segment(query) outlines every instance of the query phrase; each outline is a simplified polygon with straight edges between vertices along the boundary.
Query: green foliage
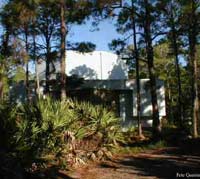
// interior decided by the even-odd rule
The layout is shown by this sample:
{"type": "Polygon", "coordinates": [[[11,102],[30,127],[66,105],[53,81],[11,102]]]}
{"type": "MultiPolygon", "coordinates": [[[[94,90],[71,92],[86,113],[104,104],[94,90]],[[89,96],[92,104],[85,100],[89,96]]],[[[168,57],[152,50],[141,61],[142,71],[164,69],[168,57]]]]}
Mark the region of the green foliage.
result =
{"type": "Polygon", "coordinates": [[[25,70],[21,67],[17,67],[14,73],[14,75],[12,79],[13,82],[17,83],[21,81],[24,81],[25,79],[25,70]]]}
{"type": "Polygon", "coordinates": [[[27,162],[35,160],[35,158],[47,156],[49,154],[55,155],[55,159],[60,157],[64,160],[63,154],[69,156],[73,150],[82,150],[91,152],[91,146],[89,149],[84,141],[89,142],[89,146],[94,145],[92,151],[96,152],[104,147],[109,148],[115,146],[117,142],[122,140],[122,135],[120,131],[119,119],[110,111],[109,111],[102,106],[93,106],[92,104],[85,102],[80,102],[69,99],[65,101],[57,101],[48,97],[47,99],[41,99],[34,103],[28,104],[21,104],[14,107],[9,105],[9,103],[1,105],[1,132],[6,140],[2,145],[8,144],[7,147],[18,156],[22,161],[27,162]]]}
{"type": "Polygon", "coordinates": [[[12,138],[14,133],[15,133],[16,129],[15,109],[13,105],[11,105],[6,101],[1,101],[0,106],[0,137],[1,135],[0,146],[2,148],[11,148],[13,142],[12,138]]]}
{"type": "Polygon", "coordinates": [[[0,85],[0,91],[1,95],[0,93],[0,98],[4,96],[2,95],[7,92],[8,92],[9,88],[8,83],[9,79],[8,81],[8,64],[5,58],[1,55],[0,56],[0,83],[3,83],[1,84],[0,85]],[[2,88],[1,86],[2,84],[2,88]]]}
{"type": "Polygon", "coordinates": [[[82,128],[82,125],[79,132],[78,130],[77,136],[78,135],[80,135],[80,131],[83,131],[83,130],[87,131],[83,136],[83,132],[81,138],[85,138],[91,135],[93,135],[97,133],[101,133],[103,139],[105,144],[111,144],[116,143],[116,141],[122,140],[121,137],[122,137],[120,131],[120,119],[116,117],[114,113],[99,105],[95,106],[94,106],[87,102],[83,102],[79,104],[77,101],[75,104],[76,105],[76,109],[79,111],[81,115],[81,119],[84,125],[82,128]]]}
{"type": "Polygon", "coordinates": [[[17,108],[18,121],[17,124],[18,131],[17,131],[15,136],[17,149],[21,152],[28,151],[32,152],[36,152],[36,154],[40,154],[43,152],[56,151],[60,147],[62,140],[62,133],[69,128],[70,123],[77,117],[73,110],[69,109],[69,103],[61,101],[54,101],[49,98],[44,100],[40,100],[34,104],[29,105],[25,104],[18,107],[17,108]]]}
{"type": "Polygon", "coordinates": [[[72,49],[79,52],[83,53],[90,52],[94,51],[96,47],[97,46],[90,42],[81,42],[79,43],[71,44],[72,47],[73,45],[72,49]]]}
{"type": "Polygon", "coordinates": [[[117,149],[117,151],[116,152],[125,154],[129,154],[130,155],[139,153],[143,152],[142,153],[148,150],[157,150],[162,149],[168,146],[169,145],[165,142],[167,141],[162,140],[157,142],[153,142],[146,140],[148,141],[135,142],[133,147],[131,147],[129,146],[117,149]]]}

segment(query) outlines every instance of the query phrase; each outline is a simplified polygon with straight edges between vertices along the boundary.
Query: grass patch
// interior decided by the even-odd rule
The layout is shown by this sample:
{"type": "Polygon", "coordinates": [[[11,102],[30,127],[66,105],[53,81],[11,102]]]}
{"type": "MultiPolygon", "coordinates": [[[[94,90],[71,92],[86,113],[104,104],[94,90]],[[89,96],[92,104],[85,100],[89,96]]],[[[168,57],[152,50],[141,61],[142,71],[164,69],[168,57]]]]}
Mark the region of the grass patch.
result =
{"type": "Polygon", "coordinates": [[[160,149],[168,146],[166,142],[163,140],[153,143],[152,141],[148,140],[146,141],[136,142],[131,145],[123,146],[120,147],[114,150],[114,153],[119,154],[136,154],[142,152],[147,152],[145,151],[160,149]]]}

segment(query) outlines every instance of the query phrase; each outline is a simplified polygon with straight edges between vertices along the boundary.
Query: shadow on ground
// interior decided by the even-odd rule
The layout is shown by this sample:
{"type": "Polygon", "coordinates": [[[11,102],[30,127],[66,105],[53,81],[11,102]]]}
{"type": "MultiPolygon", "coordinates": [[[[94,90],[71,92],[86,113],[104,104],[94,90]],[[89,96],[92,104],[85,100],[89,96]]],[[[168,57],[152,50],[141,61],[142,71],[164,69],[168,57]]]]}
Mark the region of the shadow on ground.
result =
{"type": "Polygon", "coordinates": [[[172,147],[149,151],[151,152],[140,153],[138,154],[121,157],[114,162],[116,164],[102,164],[101,167],[104,168],[113,169],[116,171],[120,171],[121,173],[125,172],[131,174],[137,178],[152,178],[171,179],[176,178],[182,174],[182,178],[187,178],[188,175],[194,174],[198,174],[200,179],[200,145],[199,140],[188,140],[180,143],[178,147],[172,147]]]}
{"type": "Polygon", "coordinates": [[[134,157],[130,157],[130,158],[119,161],[119,165],[120,164],[126,167],[132,167],[134,171],[135,170],[139,171],[138,175],[145,176],[155,176],[159,178],[167,178],[171,179],[172,178],[176,178],[177,174],[181,173],[184,174],[189,173],[193,174],[198,173],[200,172],[200,158],[197,158],[193,156],[178,156],[178,157],[173,155],[161,154],[155,155],[157,154],[148,154],[142,155],[141,153],[141,155],[134,157]]]}

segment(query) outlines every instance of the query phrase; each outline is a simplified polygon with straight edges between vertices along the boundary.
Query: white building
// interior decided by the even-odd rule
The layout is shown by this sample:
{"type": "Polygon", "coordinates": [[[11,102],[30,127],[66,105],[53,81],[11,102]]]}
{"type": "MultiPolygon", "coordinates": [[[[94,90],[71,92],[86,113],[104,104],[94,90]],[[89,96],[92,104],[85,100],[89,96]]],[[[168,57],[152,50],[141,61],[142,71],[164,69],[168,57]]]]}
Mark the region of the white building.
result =
{"type": "MultiPolygon", "coordinates": [[[[136,103],[136,81],[132,79],[128,79],[128,68],[123,60],[119,59],[117,55],[109,52],[100,51],[96,51],[89,53],[81,53],[73,51],[68,51],[66,57],[66,74],[69,76],[75,75],[81,78],[84,78],[84,83],[79,87],[82,89],[89,89],[87,88],[99,89],[116,90],[120,91],[119,96],[119,113],[123,120],[125,125],[133,123],[134,121],[133,119],[137,116],[136,103]]],[[[141,89],[141,116],[151,118],[152,112],[151,98],[148,79],[140,79],[141,89]]],[[[160,80],[157,80],[157,89],[158,101],[159,113],[160,117],[166,116],[165,97],[164,83],[160,80]]],[[[39,71],[39,76],[41,80],[45,80],[45,62],[40,64],[39,71]]],[[[60,71],[60,62],[54,62],[54,66],[57,73],[60,71]]],[[[51,75],[52,80],[56,75],[51,75]]],[[[151,120],[149,120],[144,123],[150,122],[151,124],[151,120]]]]}

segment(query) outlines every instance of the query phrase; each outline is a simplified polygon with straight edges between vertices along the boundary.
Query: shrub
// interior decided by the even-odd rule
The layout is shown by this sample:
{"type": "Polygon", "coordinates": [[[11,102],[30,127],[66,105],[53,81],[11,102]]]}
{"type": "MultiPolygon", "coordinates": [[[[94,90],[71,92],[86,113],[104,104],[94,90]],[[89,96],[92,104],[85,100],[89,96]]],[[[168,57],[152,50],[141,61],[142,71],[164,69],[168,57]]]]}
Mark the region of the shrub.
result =
{"type": "Polygon", "coordinates": [[[13,135],[17,129],[16,127],[16,123],[15,106],[11,105],[8,101],[4,101],[0,103],[0,138],[1,136],[0,145],[1,149],[10,150],[8,149],[12,148],[13,140],[13,135]]]}
{"type": "Polygon", "coordinates": [[[40,156],[44,153],[52,152],[56,152],[62,145],[62,138],[64,131],[68,130],[71,123],[78,118],[78,114],[70,108],[70,101],[65,102],[61,101],[55,101],[50,98],[44,100],[42,99],[34,104],[24,104],[18,107],[17,110],[18,121],[17,124],[18,131],[17,131],[15,136],[17,149],[22,152],[27,151],[35,152],[33,154],[40,156]]]}
{"type": "Polygon", "coordinates": [[[120,121],[112,112],[100,105],[95,106],[87,102],[80,102],[69,99],[65,101],[59,101],[49,98],[45,99],[41,99],[34,103],[28,104],[23,104],[16,106],[3,105],[1,108],[1,113],[6,113],[3,118],[4,124],[4,129],[8,129],[13,134],[9,136],[7,142],[12,141],[13,151],[25,163],[29,162],[30,163],[37,158],[45,157],[49,154],[53,155],[55,160],[59,159],[60,164],[64,161],[84,163],[88,158],[102,158],[104,154],[107,155],[110,148],[116,145],[118,141],[122,141],[122,136],[120,130],[120,121]]]}

